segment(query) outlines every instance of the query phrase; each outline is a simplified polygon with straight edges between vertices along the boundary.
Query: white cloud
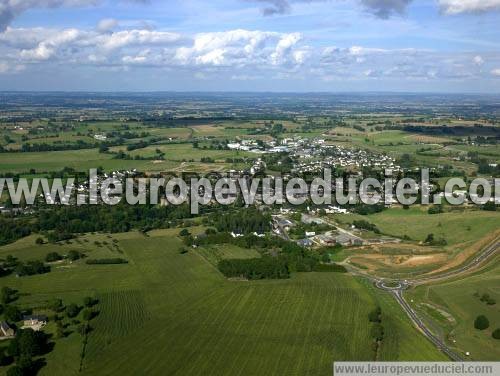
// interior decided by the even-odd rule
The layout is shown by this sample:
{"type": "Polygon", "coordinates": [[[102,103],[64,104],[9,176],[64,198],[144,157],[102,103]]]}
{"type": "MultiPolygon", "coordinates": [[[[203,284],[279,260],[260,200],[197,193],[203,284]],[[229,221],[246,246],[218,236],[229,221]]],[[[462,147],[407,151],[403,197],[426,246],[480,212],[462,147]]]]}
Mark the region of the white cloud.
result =
{"type": "Polygon", "coordinates": [[[477,64],[475,65],[480,66],[484,64],[484,60],[481,55],[476,55],[473,59],[474,64],[477,64]]]}
{"type": "Polygon", "coordinates": [[[444,52],[416,49],[386,49],[359,45],[339,47],[316,47],[304,45],[301,33],[282,33],[258,30],[233,30],[198,34],[191,36],[167,32],[138,29],[102,32],[96,30],[64,29],[18,29],[9,27],[4,33],[0,33],[0,51],[2,72],[10,74],[25,66],[29,69],[40,66],[50,69],[85,66],[121,72],[139,66],[145,69],[159,69],[203,75],[211,79],[253,80],[286,79],[334,80],[349,79],[358,80],[378,78],[402,80],[454,80],[491,79],[492,75],[500,75],[499,70],[491,69],[500,66],[500,53],[484,51],[480,54],[448,51],[444,52]]]}
{"type": "Polygon", "coordinates": [[[284,62],[287,56],[294,46],[300,41],[301,37],[300,33],[293,33],[287,34],[282,36],[276,46],[275,51],[271,54],[271,58],[272,64],[276,65],[280,64],[284,62]]]}
{"type": "Polygon", "coordinates": [[[107,18],[99,21],[96,28],[97,28],[98,31],[103,32],[107,32],[115,28],[119,25],[119,22],[115,19],[111,18],[107,18]]]}
{"type": "MultiPolygon", "coordinates": [[[[223,32],[203,33],[195,35],[192,46],[188,47],[184,46],[177,49],[175,58],[180,64],[187,65],[193,64],[198,65],[209,65],[220,66],[239,65],[243,66],[253,64],[266,64],[270,63],[277,65],[284,63],[294,53],[293,48],[301,38],[299,33],[295,33],[285,34],[265,31],[237,29],[223,32]]],[[[295,55],[296,59],[303,59],[306,54],[295,55]]]]}
{"type": "MultiPolygon", "coordinates": [[[[379,18],[386,19],[395,14],[401,15],[405,13],[407,6],[414,0],[355,0],[360,4],[363,9],[379,18]]],[[[290,12],[292,8],[291,4],[294,2],[304,2],[308,3],[315,2],[328,2],[328,0],[246,0],[250,1],[267,4],[262,10],[262,13],[266,16],[271,16],[279,14],[285,14],[290,12]]]]}
{"type": "Polygon", "coordinates": [[[97,45],[106,50],[113,50],[129,46],[138,45],[168,45],[180,40],[180,35],[176,33],[165,32],[145,30],[123,30],[125,31],[120,31],[109,34],[104,34],[96,36],[93,41],[97,45]]]}
{"type": "Polygon", "coordinates": [[[483,12],[500,9],[500,0],[438,0],[439,5],[442,10],[445,14],[453,15],[463,13],[470,13],[483,12]]]}
{"type": "Polygon", "coordinates": [[[81,34],[80,30],[74,29],[67,29],[39,43],[38,46],[32,49],[24,49],[20,51],[20,56],[25,59],[30,60],[45,60],[49,59],[55,55],[59,47],[63,46],[72,42],[76,40],[81,34]]]}
{"type": "Polygon", "coordinates": [[[15,18],[24,12],[32,8],[53,8],[66,6],[70,7],[77,6],[94,6],[101,0],[1,0],[0,5],[0,31],[4,30],[12,21],[15,18]]]}
{"type": "Polygon", "coordinates": [[[500,77],[500,68],[496,68],[498,69],[493,69],[491,72],[492,75],[498,77],[500,77]]]}

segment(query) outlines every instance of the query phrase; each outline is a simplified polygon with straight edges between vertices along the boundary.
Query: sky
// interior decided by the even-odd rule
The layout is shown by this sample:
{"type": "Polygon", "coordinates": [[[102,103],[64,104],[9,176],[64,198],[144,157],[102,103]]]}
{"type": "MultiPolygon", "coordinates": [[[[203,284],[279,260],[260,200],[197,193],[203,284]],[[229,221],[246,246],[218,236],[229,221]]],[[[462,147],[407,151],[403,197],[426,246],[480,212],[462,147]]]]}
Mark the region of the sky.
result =
{"type": "Polygon", "coordinates": [[[0,0],[0,90],[67,91],[263,91],[286,92],[363,92],[368,91],[417,92],[500,93],[500,0],[57,0],[0,0]]]}

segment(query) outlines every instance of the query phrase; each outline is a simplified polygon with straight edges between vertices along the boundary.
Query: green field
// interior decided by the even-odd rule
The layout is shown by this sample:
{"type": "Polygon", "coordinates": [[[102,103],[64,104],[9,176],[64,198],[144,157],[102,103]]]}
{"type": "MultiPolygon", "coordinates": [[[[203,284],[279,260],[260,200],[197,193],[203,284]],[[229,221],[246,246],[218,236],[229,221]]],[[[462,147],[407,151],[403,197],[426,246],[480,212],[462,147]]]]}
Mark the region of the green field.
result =
{"type": "Polygon", "coordinates": [[[413,206],[406,210],[399,208],[392,208],[379,213],[365,216],[356,215],[352,214],[348,215],[336,215],[334,218],[342,223],[350,223],[355,220],[364,219],[374,224],[385,234],[400,237],[407,235],[412,239],[418,241],[424,241],[428,234],[433,233],[436,237],[445,239],[449,246],[460,245],[465,243],[477,241],[498,229],[498,224],[500,220],[500,213],[476,210],[468,210],[463,212],[455,211],[431,215],[426,212],[429,206],[425,207],[413,206]]]}
{"type": "Polygon", "coordinates": [[[500,327],[500,259],[497,258],[497,262],[485,270],[467,278],[428,286],[421,286],[413,290],[409,291],[408,295],[413,299],[415,307],[420,303],[429,303],[451,314],[455,321],[447,322],[437,315],[430,312],[426,315],[430,325],[436,326],[451,345],[456,346],[462,353],[469,352],[472,360],[482,360],[497,361],[500,357],[500,341],[491,337],[492,331],[500,327]],[[490,320],[490,327],[484,331],[476,330],[473,325],[475,318],[479,315],[484,315],[490,320]],[[482,295],[486,293],[496,300],[496,305],[489,305],[483,302],[474,294],[482,295]],[[451,340],[456,340],[454,344],[451,340]]]}
{"type": "MultiPolygon", "coordinates": [[[[0,258],[12,253],[22,259],[41,259],[50,251],[66,252],[72,249],[85,251],[90,258],[123,257],[130,261],[125,265],[87,265],[80,261],[70,264],[55,264],[49,274],[19,278],[12,276],[2,278],[2,284],[18,289],[21,295],[16,304],[23,308],[43,306],[44,302],[57,297],[63,299],[64,303],[79,302],[86,294],[98,297],[100,314],[90,322],[92,327],[82,365],[83,374],[243,374],[297,374],[326,375],[331,373],[332,360],[369,360],[373,358],[367,313],[379,303],[382,307],[384,324],[387,333],[377,358],[385,360],[445,360],[443,356],[413,328],[410,322],[389,295],[375,290],[367,282],[347,275],[334,273],[298,273],[289,280],[232,282],[224,279],[210,262],[195,249],[185,254],[178,253],[182,243],[177,236],[178,230],[156,230],[147,237],[135,232],[112,235],[87,235],[68,244],[35,246],[33,236],[0,248],[0,258]],[[119,248],[111,246],[114,240],[118,240],[119,248]]],[[[68,337],[55,340],[54,350],[46,356],[47,365],[41,370],[41,375],[69,375],[78,373],[83,340],[78,333],[72,333],[68,337]]],[[[256,251],[226,247],[219,251],[223,257],[255,257],[256,251]]]]}

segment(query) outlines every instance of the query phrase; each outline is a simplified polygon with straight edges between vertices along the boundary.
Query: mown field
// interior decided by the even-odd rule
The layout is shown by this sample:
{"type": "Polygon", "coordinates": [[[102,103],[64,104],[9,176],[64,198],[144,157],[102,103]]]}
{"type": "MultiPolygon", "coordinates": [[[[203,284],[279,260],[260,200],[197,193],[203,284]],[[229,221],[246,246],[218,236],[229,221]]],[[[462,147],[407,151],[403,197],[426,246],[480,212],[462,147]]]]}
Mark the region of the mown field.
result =
{"type": "Polygon", "coordinates": [[[366,220],[374,224],[385,234],[395,236],[401,238],[406,235],[416,241],[424,241],[428,234],[432,233],[438,238],[444,238],[449,246],[461,245],[478,240],[492,232],[498,229],[498,225],[500,218],[500,213],[477,210],[453,211],[440,214],[428,214],[427,211],[430,206],[413,206],[406,210],[401,208],[392,208],[379,213],[363,216],[353,214],[345,215],[336,215],[334,218],[342,223],[349,223],[355,220],[366,220]]]}
{"type": "Polygon", "coordinates": [[[470,352],[470,358],[474,360],[495,361],[500,360],[500,341],[492,338],[491,334],[495,329],[500,328],[500,258],[497,258],[496,262],[486,269],[466,278],[462,278],[449,282],[417,287],[415,290],[411,290],[407,293],[414,301],[413,305],[423,313],[431,325],[437,328],[437,332],[447,339],[450,344],[463,352],[470,352]],[[488,329],[481,331],[474,328],[474,320],[479,315],[484,315],[489,319],[490,325],[488,329]],[[487,294],[497,302],[493,305],[489,305],[479,299],[479,295],[487,294]],[[451,315],[452,319],[443,316],[439,309],[451,315]],[[422,303],[429,304],[433,307],[422,306],[422,303]]]}
{"type": "MultiPolygon", "coordinates": [[[[146,236],[135,232],[112,235],[87,235],[68,244],[35,246],[32,236],[0,249],[0,257],[12,254],[23,260],[42,259],[50,251],[67,252],[72,249],[85,251],[89,257],[125,257],[130,263],[123,265],[87,265],[80,261],[70,264],[54,264],[49,274],[18,278],[10,276],[1,279],[2,284],[19,290],[21,298],[15,303],[22,307],[37,307],[56,297],[63,299],[64,303],[80,302],[84,296],[91,295],[99,299],[99,315],[91,321],[92,329],[79,373],[82,337],[76,333],[55,341],[54,350],[46,356],[47,365],[41,370],[40,375],[103,374],[207,374],[326,375],[331,373],[332,360],[369,360],[373,358],[367,313],[379,303],[382,308],[386,336],[377,358],[385,360],[443,360],[443,356],[417,332],[390,296],[377,291],[366,282],[347,275],[334,273],[298,273],[288,280],[247,282],[226,281],[206,256],[194,249],[183,255],[179,251],[182,244],[177,236],[178,230],[157,230],[146,236]]],[[[216,257],[255,256],[255,251],[224,247],[216,257]]]]}

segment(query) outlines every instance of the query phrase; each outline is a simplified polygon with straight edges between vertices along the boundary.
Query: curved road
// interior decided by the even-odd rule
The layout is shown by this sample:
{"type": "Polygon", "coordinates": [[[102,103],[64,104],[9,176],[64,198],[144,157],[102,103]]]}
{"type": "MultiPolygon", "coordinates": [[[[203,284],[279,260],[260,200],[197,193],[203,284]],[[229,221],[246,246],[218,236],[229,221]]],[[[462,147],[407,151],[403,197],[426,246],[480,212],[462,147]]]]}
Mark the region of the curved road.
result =
{"type": "Polygon", "coordinates": [[[431,282],[438,281],[454,277],[468,272],[480,266],[492,256],[500,249],[500,241],[495,241],[484,249],[480,254],[460,268],[434,276],[419,278],[411,281],[407,280],[402,281],[387,281],[374,277],[355,269],[351,265],[347,265],[353,274],[360,275],[373,281],[376,287],[392,294],[396,300],[416,327],[441,351],[454,361],[463,361],[463,358],[452,350],[438,337],[431,332],[420,318],[416,312],[408,303],[404,298],[403,292],[409,287],[413,285],[418,285],[431,282]],[[388,285],[388,282],[392,284],[388,285]]]}

